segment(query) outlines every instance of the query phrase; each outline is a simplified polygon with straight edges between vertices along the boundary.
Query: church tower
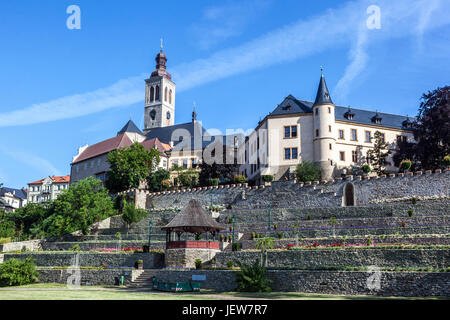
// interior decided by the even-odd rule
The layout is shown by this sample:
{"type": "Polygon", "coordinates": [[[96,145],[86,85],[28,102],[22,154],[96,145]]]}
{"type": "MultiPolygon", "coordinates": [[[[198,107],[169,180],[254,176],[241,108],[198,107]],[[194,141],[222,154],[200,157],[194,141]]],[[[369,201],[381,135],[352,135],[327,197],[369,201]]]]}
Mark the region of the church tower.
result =
{"type": "Polygon", "coordinates": [[[313,107],[313,124],[314,130],[313,134],[314,154],[314,161],[321,167],[321,180],[331,180],[333,177],[334,169],[336,165],[335,160],[335,147],[336,139],[334,134],[336,130],[335,125],[335,106],[332,101],[326,84],[322,69],[321,77],[315,101],[313,107]]]}
{"type": "Polygon", "coordinates": [[[152,129],[160,127],[170,126],[174,125],[175,113],[175,93],[176,87],[175,83],[171,81],[171,75],[166,70],[167,57],[163,51],[162,43],[161,45],[161,49],[156,58],[156,70],[152,72],[151,77],[145,80],[146,85],[145,100],[145,110],[144,133],[148,133],[152,129]]]}

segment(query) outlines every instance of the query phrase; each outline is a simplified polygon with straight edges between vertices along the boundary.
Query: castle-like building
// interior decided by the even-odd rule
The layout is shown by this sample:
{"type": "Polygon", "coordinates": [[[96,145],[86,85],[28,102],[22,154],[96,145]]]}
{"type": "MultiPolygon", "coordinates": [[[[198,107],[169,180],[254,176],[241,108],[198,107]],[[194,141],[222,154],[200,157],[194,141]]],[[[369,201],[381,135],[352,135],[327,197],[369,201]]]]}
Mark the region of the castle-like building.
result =
{"type": "MultiPolygon", "coordinates": [[[[314,162],[320,166],[322,180],[329,180],[336,176],[353,170],[368,162],[367,153],[374,145],[374,132],[379,131],[382,135],[382,139],[389,144],[389,149],[394,149],[397,141],[413,139],[411,128],[412,120],[407,117],[403,116],[345,107],[336,106],[331,99],[322,69],[322,73],[314,102],[297,99],[290,95],[259,123],[255,129],[245,140],[238,152],[238,159],[242,164],[239,171],[249,179],[257,182],[261,180],[261,175],[273,175],[276,181],[293,175],[297,165],[303,161],[314,162]]],[[[392,153],[387,160],[391,163],[392,153]]],[[[394,169],[389,164],[386,169],[394,169]]]]}
{"type": "Polygon", "coordinates": [[[320,165],[323,180],[328,180],[354,167],[359,167],[366,162],[367,151],[373,147],[375,131],[380,131],[392,149],[399,139],[412,139],[411,121],[408,117],[338,106],[333,103],[322,72],[316,97],[314,102],[299,100],[290,95],[259,123],[255,130],[247,138],[242,134],[226,136],[211,136],[198,120],[194,109],[191,121],[175,125],[176,85],[166,67],[167,57],[162,48],[156,57],[156,68],[145,81],[144,128],[140,129],[130,120],[114,137],[90,146],[80,147],[71,164],[71,183],[90,176],[104,180],[109,167],[107,156],[110,151],[136,143],[141,143],[147,148],[157,148],[162,156],[158,167],[168,170],[176,166],[186,168],[197,168],[200,162],[222,162],[239,164],[239,172],[247,177],[249,182],[260,183],[262,175],[273,175],[276,181],[291,176],[297,164],[303,161],[310,161],[320,165]]]}

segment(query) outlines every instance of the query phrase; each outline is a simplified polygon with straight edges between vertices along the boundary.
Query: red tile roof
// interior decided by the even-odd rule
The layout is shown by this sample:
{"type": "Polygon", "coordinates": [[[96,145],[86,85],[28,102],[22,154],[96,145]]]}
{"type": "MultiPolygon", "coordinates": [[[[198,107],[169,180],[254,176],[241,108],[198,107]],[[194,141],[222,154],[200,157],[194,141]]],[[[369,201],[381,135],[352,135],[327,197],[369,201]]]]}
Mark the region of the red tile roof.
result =
{"type": "MultiPolygon", "coordinates": [[[[70,181],[70,175],[65,175],[67,176],[53,176],[49,177],[55,182],[53,183],[69,183],[70,181]]],[[[29,183],[29,185],[34,184],[39,184],[43,183],[43,181],[47,178],[45,178],[31,183],[29,183]]]]}
{"type": "Polygon", "coordinates": [[[77,163],[109,152],[117,149],[123,147],[131,146],[133,143],[126,134],[122,133],[113,138],[109,139],[103,141],[88,147],[77,157],[73,163],[77,163]]]}
{"type": "MultiPolygon", "coordinates": [[[[109,152],[123,147],[127,147],[132,145],[133,143],[124,132],[113,138],[108,139],[88,147],[76,158],[73,164],[78,163],[83,161],[109,152]]],[[[158,150],[162,153],[171,149],[170,145],[163,143],[157,138],[146,140],[141,143],[147,150],[156,146],[158,150]]]]}
{"type": "Polygon", "coordinates": [[[141,143],[145,148],[146,149],[148,150],[155,147],[163,154],[165,151],[169,151],[171,149],[170,145],[163,143],[157,138],[153,138],[153,139],[146,140],[141,143]]]}

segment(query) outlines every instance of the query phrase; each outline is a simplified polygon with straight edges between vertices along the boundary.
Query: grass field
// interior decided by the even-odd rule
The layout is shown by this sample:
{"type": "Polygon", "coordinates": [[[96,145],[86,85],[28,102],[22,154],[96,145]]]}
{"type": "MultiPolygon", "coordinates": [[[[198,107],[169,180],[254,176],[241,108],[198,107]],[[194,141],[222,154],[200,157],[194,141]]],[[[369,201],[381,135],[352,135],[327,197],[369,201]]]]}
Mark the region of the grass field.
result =
{"type": "MultiPolygon", "coordinates": [[[[148,289],[129,289],[124,287],[92,286],[88,287],[84,286],[79,289],[68,289],[66,285],[58,284],[34,284],[25,286],[4,288],[0,288],[0,300],[218,300],[267,299],[324,300],[342,300],[405,299],[400,297],[351,296],[333,295],[311,294],[292,292],[250,293],[239,293],[235,292],[217,293],[207,290],[203,290],[199,293],[171,293],[151,291],[148,289]]],[[[449,299],[444,297],[431,297],[426,299],[449,299]]],[[[425,298],[406,298],[409,299],[423,299],[425,298]]]]}

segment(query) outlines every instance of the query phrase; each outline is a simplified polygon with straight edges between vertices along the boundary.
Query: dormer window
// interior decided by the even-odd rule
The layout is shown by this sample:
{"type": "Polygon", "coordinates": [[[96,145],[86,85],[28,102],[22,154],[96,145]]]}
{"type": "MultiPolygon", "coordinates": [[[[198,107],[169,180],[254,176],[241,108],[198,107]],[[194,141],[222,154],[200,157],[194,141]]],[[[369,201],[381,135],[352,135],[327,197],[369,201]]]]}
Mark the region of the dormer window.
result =
{"type": "Polygon", "coordinates": [[[355,115],[351,110],[350,107],[349,107],[347,112],[344,115],[344,117],[348,120],[353,120],[355,115]]]}
{"type": "Polygon", "coordinates": [[[289,105],[288,105],[281,108],[285,111],[290,111],[291,110],[291,106],[289,105]]]}
{"type": "Polygon", "coordinates": [[[376,115],[373,117],[372,117],[371,121],[372,119],[372,123],[377,124],[381,124],[382,120],[382,119],[377,112],[376,115]]]}
{"type": "Polygon", "coordinates": [[[407,119],[404,121],[402,123],[403,128],[412,128],[413,122],[409,120],[408,116],[407,119]]]}

